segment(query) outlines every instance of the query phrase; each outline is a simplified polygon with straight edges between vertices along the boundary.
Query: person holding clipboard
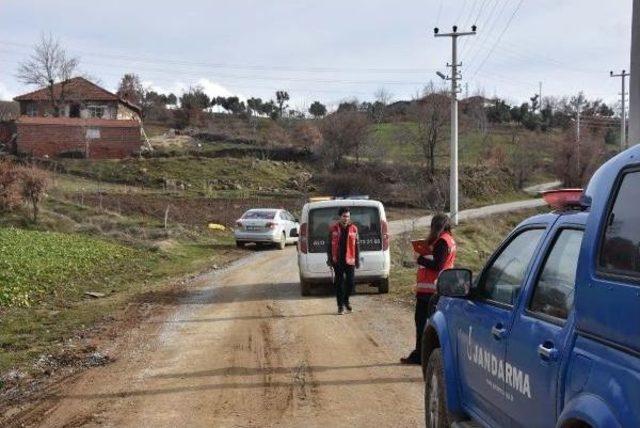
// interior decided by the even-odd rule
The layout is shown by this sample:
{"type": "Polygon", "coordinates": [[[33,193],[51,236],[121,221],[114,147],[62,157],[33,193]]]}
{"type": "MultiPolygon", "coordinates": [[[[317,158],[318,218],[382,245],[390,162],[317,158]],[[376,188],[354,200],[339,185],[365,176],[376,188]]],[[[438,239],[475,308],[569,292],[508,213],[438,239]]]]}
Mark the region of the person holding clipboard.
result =
{"type": "Polygon", "coordinates": [[[401,358],[401,364],[421,364],[422,333],[437,301],[436,292],[436,281],[441,271],[453,267],[456,259],[456,244],[452,235],[450,219],[446,214],[439,213],[432,217],[429,235],[426,240],[412,241],[413,247],[418,256],[417,260],[418,268],[415,288],[416,298],[415,314],[414,318],[416,329],[416,342],[415,349],[406,357],[401,358]]]}

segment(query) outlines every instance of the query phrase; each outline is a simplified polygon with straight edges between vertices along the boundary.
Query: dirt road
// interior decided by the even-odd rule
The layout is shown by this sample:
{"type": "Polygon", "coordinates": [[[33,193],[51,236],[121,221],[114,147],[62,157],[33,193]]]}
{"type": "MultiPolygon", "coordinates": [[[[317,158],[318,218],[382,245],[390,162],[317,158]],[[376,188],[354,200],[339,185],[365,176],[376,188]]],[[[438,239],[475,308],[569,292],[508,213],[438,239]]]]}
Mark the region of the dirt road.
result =
{"type": "MultiPolygon", "coordinates": [[[[363,286],[352,300],[355,313],[337,316],[333,296],[300,297],[295,249],[290,247],[283,251],[257,252],[220,271],[203,275],[195,280],[178,299],[175,294],[154,297],[172,309],[149,319],[139,327],[125,332],[108,352],[117,359],[113,364],[86,371],[51,388],[43,401],[32,410],[21,411],[0,420],[17,425],[56,427],[82,426],[175,427],[267,427],[272,426],[303,427],[407,427],[423,425],[423,386],[419,367],[398,365],[399,357],[412,348],[414,329],[411,309],[394,303],[363,286]]],[[[462,219],[541,205],[540,199],[491,206],[460,212],[462,219]]],[[[397,233],[428,224],[429,217],[391,222],[390,232],[397,233]]]]}
{"type": "Polygon", "coordinates": [[[299,290],[295,249],[290,247],[283,251],[268,251],[256,253],[219,272],[201,277],[178,302],[170,317],[150,320],[140,329],[129,334],[128,343],[115,363],[88,371],[52,393],[49,404],[55,403],[40,424],[49,427],[77,426],[230,427],[302,426],[398,427],[419,426],[423,421],[421,373],[419,367],[397,365],[398,358],[411,348],[413,336],[411,311],[374,294],[359,294],[353,299],[354,313],[338,317],[334,299],[330,296],[301,298],[299,290]]]}

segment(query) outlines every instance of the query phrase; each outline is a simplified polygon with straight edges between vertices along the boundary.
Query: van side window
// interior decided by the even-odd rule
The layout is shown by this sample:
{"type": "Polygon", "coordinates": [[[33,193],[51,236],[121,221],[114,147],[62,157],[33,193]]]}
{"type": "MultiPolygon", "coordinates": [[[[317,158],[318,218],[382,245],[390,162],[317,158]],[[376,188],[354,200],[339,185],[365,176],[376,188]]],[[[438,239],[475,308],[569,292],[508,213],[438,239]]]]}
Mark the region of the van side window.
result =
{"type": "Polygon", "coordinates": [[[640,171],[626,173],[622,181],[612,208],[607,217],[607,222],[602,245],[600,249],[599,263],[601,270],[611,273],[640,278],[640,211],[639,207],[640,199],[640,171]]]}
{"type": "Polygon", "coordinates": [[[520,233],[508,243],[485,271],[477,289],[478,297],[496,302],[513,305],[517,299],[529,265],[537,245],[544,233],[545,229],[527,229],[520,233]]]}
{"type": "Polygon", "coordinates": [[[583,230],[563,229],[560,233],[547,257],[543,268],[535,286],[534,293],[529,307],[529,311],[545,314],[557,318],[566,319],[573,305],[577,265],[583,234],[583,230]]]}

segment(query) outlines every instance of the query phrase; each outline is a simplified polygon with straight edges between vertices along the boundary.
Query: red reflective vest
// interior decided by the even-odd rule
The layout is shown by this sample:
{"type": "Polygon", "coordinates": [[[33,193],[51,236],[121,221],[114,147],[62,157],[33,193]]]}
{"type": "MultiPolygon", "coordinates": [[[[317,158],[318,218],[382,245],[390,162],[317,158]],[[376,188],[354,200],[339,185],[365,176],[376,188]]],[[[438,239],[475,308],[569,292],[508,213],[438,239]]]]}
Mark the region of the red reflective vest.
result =
{"type": "MultiPolygon", "coordinates": [[[[428,295],[436,292],[436,281],[440,272],[438,270],[427,268],[423,266],[419,266],[417,272],[417,287],[416,294],[421,295],[428,295]]],[[[446,242],[448,249],[448,253],[442,270],[453,268],[456,258],[457,248],[454,240],[451,234],[447,232],[443,232],[433,245],[442,238],[446,242]]]]}
{"type": "MultiPolygon", "coordinates": [[[[358,232],[357,227],[353,224],[349,224],[346,228],[348,235],[346,245],[346,253],[345,257],[347,265],[356,266],[356,248],[358,232]]],[[[331,237],[331,254],[334,265],[338,264],[340,240],[343,229],[338,222],[330,227],[331,237]]]]}

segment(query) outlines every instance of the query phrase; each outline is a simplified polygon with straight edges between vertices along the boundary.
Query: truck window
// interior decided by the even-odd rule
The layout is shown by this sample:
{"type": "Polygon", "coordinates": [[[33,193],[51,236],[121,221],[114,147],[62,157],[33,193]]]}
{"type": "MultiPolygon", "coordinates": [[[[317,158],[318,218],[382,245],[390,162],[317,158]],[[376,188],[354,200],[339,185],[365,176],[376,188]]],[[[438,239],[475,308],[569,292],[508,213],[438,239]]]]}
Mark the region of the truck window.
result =
{"type": "Polygon", "coordinates": [[[573,305],[575,282],[578,258],[583,234],[583,230],[563,229],[560,233],[547,257],[543,268],[535,286],[533,296],[529,307],[529,311],[545,314],[557,318],[566,319],[573,305]]]}
{"type": "Polygon", "coordinates": [[[510,241],[493,262],[486,270],[478,285],[477,293],[480,298],[511,305],[516,301],[528,267],[535,249],[544,233],[544,229],[526,229],[510,241]]]}
{"type": "MultiPolygon", "coordinates": [[[[369,206],[354,206],[350,208],[351,216],[351,220],[358,228],[360,251],[382,251],[382,246],[380,216],[378,208],[369,206]]],[[[327,249],[329,234],[329,227],[338,220],[338,214],[339,207],[332,207],[328,208],[317,208],[309,211],[309,253],[326,253],[327,249]]]]}
{"type": "Polygon", "coordinates": [[[600,252],[599,263],[601,270],[611,273],[640,278],[640,212],[638,205],[640,198],[640,171],[626,173],[622,181],[612,208],[607,218],[607,223],[600,252]]]}

